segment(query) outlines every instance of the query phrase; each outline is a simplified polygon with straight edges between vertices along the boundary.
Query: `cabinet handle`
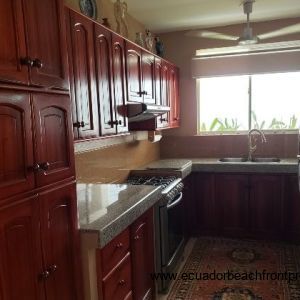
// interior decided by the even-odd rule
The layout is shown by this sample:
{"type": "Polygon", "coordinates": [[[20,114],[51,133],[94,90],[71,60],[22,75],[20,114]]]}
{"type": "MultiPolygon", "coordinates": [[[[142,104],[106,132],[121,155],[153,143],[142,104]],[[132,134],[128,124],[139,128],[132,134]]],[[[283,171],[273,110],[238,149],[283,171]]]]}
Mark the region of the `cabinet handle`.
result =
{"type": "Polygon", "coordinates": [[[125,283],[125,279],[124,281],[123,279],[119,281],[119,285],[125,285],[126,281],[125,283]]]}
{"type": "Polygon", "coordinates": [[[57,270],[57,265],[53,264],[55,265],[50,266],[47,270],[49,273],[50,274],[55,273],[57,270]]]}
{"type": "Polygon", "coordinates": [[[47,280],[49,278],[50,274],[48,270],[46,270],[42,272],[39,276],[39,278],[43,280],[47,280]]]}
{"type": "Polygon", "coordinates": [[[148,95],[147,91],[142,91],[142,95],[148,95]]]}
{"type": "Polygon", "coordinates": [[[123,247],[123,243],[118,243],[116,246],[116,248],[122,248],[123,247]]]}
{"type": "Polygon", "coordinates": [[[49,170],[50,164],[49,162],[44,162],[39,164],[39,169],[45,171],[49,170]]]}
{"type": "Polygon", "coordinates": [[[26,58],[21,58],[20,62],[22,66],[23,65],[28,66],[28,67],[32,67],[33,65],[33,60],[29,57],[24,57],[26,58]]]}
{"type": "Polygon", "coordinates": [[[167,122],[167,120],[168,119],[164,118],[159,119],[162,121],[160,122],[167,122]]]}
{"type": "Polygon", "coordinates": [[[138,235],[134,237],[134,240],[139,240],[140,238],[140,236],[138,235]]]}
{"type": "Polygon", "coordinates": [[[122,121],[120,120],[118,120],[118,125],[122,125],[122,121]]]}
{"type": "Polygon", "coordinates": [[[175,116],[174,121],[178,121],[179,119],[180,118],[176,117],[175,116]]]}
{"type": "Polygon", "coordinates": [[[41,60],[39,59],[34,59],[32,62],[32,67],[35,67],[39,69],[43,67],[43,64],[41,60]]]}
{"type": "Polygon", "coordinates": [[[83,128],[84,128],[86,124],[85,123],[83,120],[81,123],[80,121],[80,127],[83,128]]]}
{"type": "Polygon", "coordinates": [[[109,121],[108,124],[109,125],[118,125],[119,123],[119,121],[117,120],[113,121],[109,121]]]}
{"type": "Polygon", "coordinates": [[[28,169],[28,171],[31,171],[36,172],[40,170],[40,165],[37,163],[32,166],[29,166],[28,169]]]}
{"type": "Polygon", "coordinates": [[[74,124],[73,122],[73,127],[78,128],[82,127],[81,126],[81,122],[75,122],[74,124]]]}

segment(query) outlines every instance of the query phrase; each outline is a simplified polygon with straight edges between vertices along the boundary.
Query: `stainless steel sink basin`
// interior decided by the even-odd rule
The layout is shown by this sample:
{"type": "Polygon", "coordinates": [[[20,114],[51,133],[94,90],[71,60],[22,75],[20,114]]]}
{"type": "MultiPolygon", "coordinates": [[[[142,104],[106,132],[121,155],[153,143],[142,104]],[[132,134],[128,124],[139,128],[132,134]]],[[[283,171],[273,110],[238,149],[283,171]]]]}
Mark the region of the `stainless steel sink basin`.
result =
{"type": "Polygon", "coordinates": [[[252,158],[252,160],[250,161],[246,158],[240,158],[242,157],[237,158],[233,158],[232,157],[228,158],[223,158],[219,159],[220,162],[229,163],[249,162],[264,163],[279,162],[280,162],[280,159],[278,158],[273,157],[269,158],[252,158]]]}
{"type": "Polygon", "coordinates": [[[270,158],[253,158],[252,161],[253,162],[270,163],[268,162],[280,162],[280,159],[278,158],[272,157],[270,158]]]}
{"type": "Polygon", "coordinates": [[[222,158],[218,161],[223,162],[230,162],[228,163],[233,162],[246,162],[247,160],[247,158],[222,158]]]}

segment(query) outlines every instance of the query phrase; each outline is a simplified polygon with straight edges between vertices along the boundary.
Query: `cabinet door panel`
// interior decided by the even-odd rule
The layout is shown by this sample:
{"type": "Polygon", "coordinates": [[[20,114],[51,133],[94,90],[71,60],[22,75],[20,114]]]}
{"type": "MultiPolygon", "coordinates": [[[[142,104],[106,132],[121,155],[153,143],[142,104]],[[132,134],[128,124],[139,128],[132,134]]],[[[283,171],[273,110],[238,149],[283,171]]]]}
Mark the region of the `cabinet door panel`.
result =
{"type": "Polygon", "coordinates": [[[0,48],[0,81],[13,81],[28,84],[28,67],[21,65],[21,58],[25,58],[27,55],[25,38],[24,17],[24,6],[23,0],[12,0],[8,1],[1,1],[0,6],[0,34],[3,44],[0,48]]]}
{"type": "Polygon", "coordinates": [[[155,104],[158,105],[162,105],[162,63],[161,59],[157,58],[155,58],[155,104]]]}
{"type": "Polygon", "coordinates": [[[151,291],[153,287],[153,281],[151,280],[150,273],[152,273],[154,269],[154,257],[153,234],[153,209],[150,209],[137,220],[130,228],[131,232],[131,240],[132,262],[133,290],[133,298],[137,300],[144,299],[147,294],[151,295],[151,291]]]}
{"type": "MultiPolygon", "coordinates": [[[[165,63],[163,63],[162,67],[161,96],[161,105],[168,106],[170,106],[169,101],[169,66],[165,63]]],[[[160,128],[164,128],[169,126],[169,121],[170,113],[166,113],[161,116],[157,117],[157,127],[160,128]]]]}
{"type": "Polygon", "coordinates": [[[31,127],[31,111],[29,95],[24,93],[17,93],[9,91],[1,91],[0,94],[0,173],[0,199],[8,197],[12,195],[32,189],[34,187],[33,160],[33,153],[31,127]]]}
{"type": "Polygon", "coordinates": [[[49,278],[45,282],[46,288],[47,300],[73,300],[78,299],[77,295],[75,275],[76,273],[74,252],[76,248],[76,242],[78,238],[78,234],[76,214],[76,197],[75,184],[72,183],[65,186],[41,194],[39,198],[41,209],[41,213],[43,241],[43,251],[45,258],[45,268],[49,270],[50,274],[49,278]]]}
{"type": "Polygon", "coordinates": [[[111,47],[112,39],[111,33],[107,30],[101,26],[95,25],[95,50],[97,82],[98,95],[99,99],[100,117],[100,136],[116,133],[116,126],[113,121],[115,121],[114,106],[112,75],[111,61],[112,51],[111,47]]]}
{"type": "Polygon", "coordinates": [[[142,69],[141,71],[142,60],[141,49],[133,44],[129,42],[126,42],[126,59],[127,79],[128,97],[128,101],[130,101],[143,102],[142,85],[142,69]]]}
{"type": "Polygon", "coordinates": [[[39,94],[35,94],[33,97],[33,102],[35,125],[34,123],[36,142],[35,156],[37,162],[41,167],[36,177],[38,186],[44,185],[61,180],[68,177],[74,176],[74,156],[72,130],[71,123],[70,100],[68,96],[49,95],[39,94]],[[50,164],[45,167],[43,171],[44,164],[50,164]]]}
{"type": "Polygon", "coordinates": [[[216,193],[216,197],[215,201],[217,210],[218,210],[217,217],[220,221],[221,229],[225,235],[238,236],[243,236],[247,232],[248,226],[248,206],[249,198],[248,196],[249,192],[248,185],[249,187],[248,179],[248,175],[231,175],[228,174],[224,175],[216,175],[216,181],[215,185],[216,193]]]}
{"type": "Polygon", "coordinates": [[[179,96],[178,83],[179,77],[178,79],[179,72],[177,68],[173,66],[170,68],[169,75],[169,93],[170,113],[170,126],[173,127],[178,127],[179,125],[180,112],[179,111],[179,96]]]}
{"type": "Polygon", "coordinates": [[[70,10],[70,26],[69,49],[69,53],[72,53],[70,61],[71,61],[71,74],[74,85],[72,91],[73,104],[76,108],[76,113],[73,119],[74,123],[80,122],[82,125],[78,128],[80,138],[91,138],[99,136],[98,107],[96,84],[95,71],[93,23],[86,18],[70,10]]]}
{"type": "Polygon", "coordinates": [[[25,300],[39,300],[44,299],[43,288],[43,283],[38,276],[43,270],[41,252],[39,218],[39,210],[36,201],[36,197],[31,198],[25,199],[22,203],[6,208],[0,210],[0,295],[1,299],[10,300],[24,299],[25,300]]]}
{"type": "Polygon", "coordinates": [[[250,222],[251,228],[255,235],[260,238],[272,238],[280,236],[281,232],[282,220],[281,200],[282,200],[281,194],[282,190],[281,183],[281,176],[263,175],[252,175],[251,178],[251,187],[250,206],[249,204],[250,212],[250,222]]]}
{"type": "Polygon", "coordinates": [[[63,2],[60,0],[43,0],[42,5],[40,0],[25,1],[27,2],[27,11],[26,18],[28,34],[28,50],[29,56],[33,59],[39,59],[42,63],[42,67],[34,66],[30,68],[30,78],[32,84],[62,89],[69,89],[68,69],[66,43],[65,28],[63,18],[63,2]]]}
{"type": "Polygon", "coordinates": [[[118,121],[117,130],[118,133],[128,132],[128,122],[126,108],[127,101],[126,88],[125,62],[124,40],[120,37],[116,35],[113,35],[113,55],[112,53],[113,61],[113,66],[114,88],[115,107],[116,115],[116,120],[118,121]]]}
{"type": "Polygon", "coordinates": [[[144,52],[143,51],[142,58],[142,64],[143,84],[143,91],[145,91],[144,98],[144,102],[154,104],[155,102],[155,67],[154,56],[148,53],[144,52]]]}

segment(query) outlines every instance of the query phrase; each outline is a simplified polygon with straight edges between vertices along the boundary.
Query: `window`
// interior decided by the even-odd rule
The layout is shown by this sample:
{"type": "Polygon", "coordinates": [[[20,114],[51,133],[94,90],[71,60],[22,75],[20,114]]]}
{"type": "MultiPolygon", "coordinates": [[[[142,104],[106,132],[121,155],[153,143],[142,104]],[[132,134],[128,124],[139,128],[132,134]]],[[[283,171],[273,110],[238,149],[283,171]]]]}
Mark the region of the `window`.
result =
{"type": "Polygon", "coordinates": [[[199,79],[199,95],[200,103],[199,107],[200,111],[199,115],[200,121],[200,132],[234,132],[245,131],[254,128],[266,130],[294,130],[300,128],[300,72],[291,73],[269,74],[245,76],[235,76],[208,78],[203,78],[199,79]]]}

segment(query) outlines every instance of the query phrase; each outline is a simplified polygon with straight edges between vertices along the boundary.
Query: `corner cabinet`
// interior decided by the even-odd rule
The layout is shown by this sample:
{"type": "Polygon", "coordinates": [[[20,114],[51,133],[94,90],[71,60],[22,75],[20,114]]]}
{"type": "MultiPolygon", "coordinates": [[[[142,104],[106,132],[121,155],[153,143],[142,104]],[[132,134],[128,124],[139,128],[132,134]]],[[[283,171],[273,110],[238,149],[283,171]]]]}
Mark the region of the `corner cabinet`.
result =
{"type": "Polygon", "coordinates": [[[12,1],[2,1],[0,5],[0,12],[1,16],[0,27],[0,33],[2,37],[6,42],[4,46],[0,48],[0,82],[20,83],[27,85],[69,90],[68,66],[66,54],[65,31],[63,13],[63,4],[61,0],[44,0],[42,6],[39,0],[18,1],[14,0],[12,1]]]}
{"type": "Polygon", "coordinates": [[[153,209],[151,208],[142,215],[132,224],[117,236],[103,248],[96,251],[97,267],[98,289],[99,299],[108,300],[127,300],[132,299],[136,300],[155,299],[154,283],[151,279],[150,274],[154,272],[154,256],[153,209]]]}

